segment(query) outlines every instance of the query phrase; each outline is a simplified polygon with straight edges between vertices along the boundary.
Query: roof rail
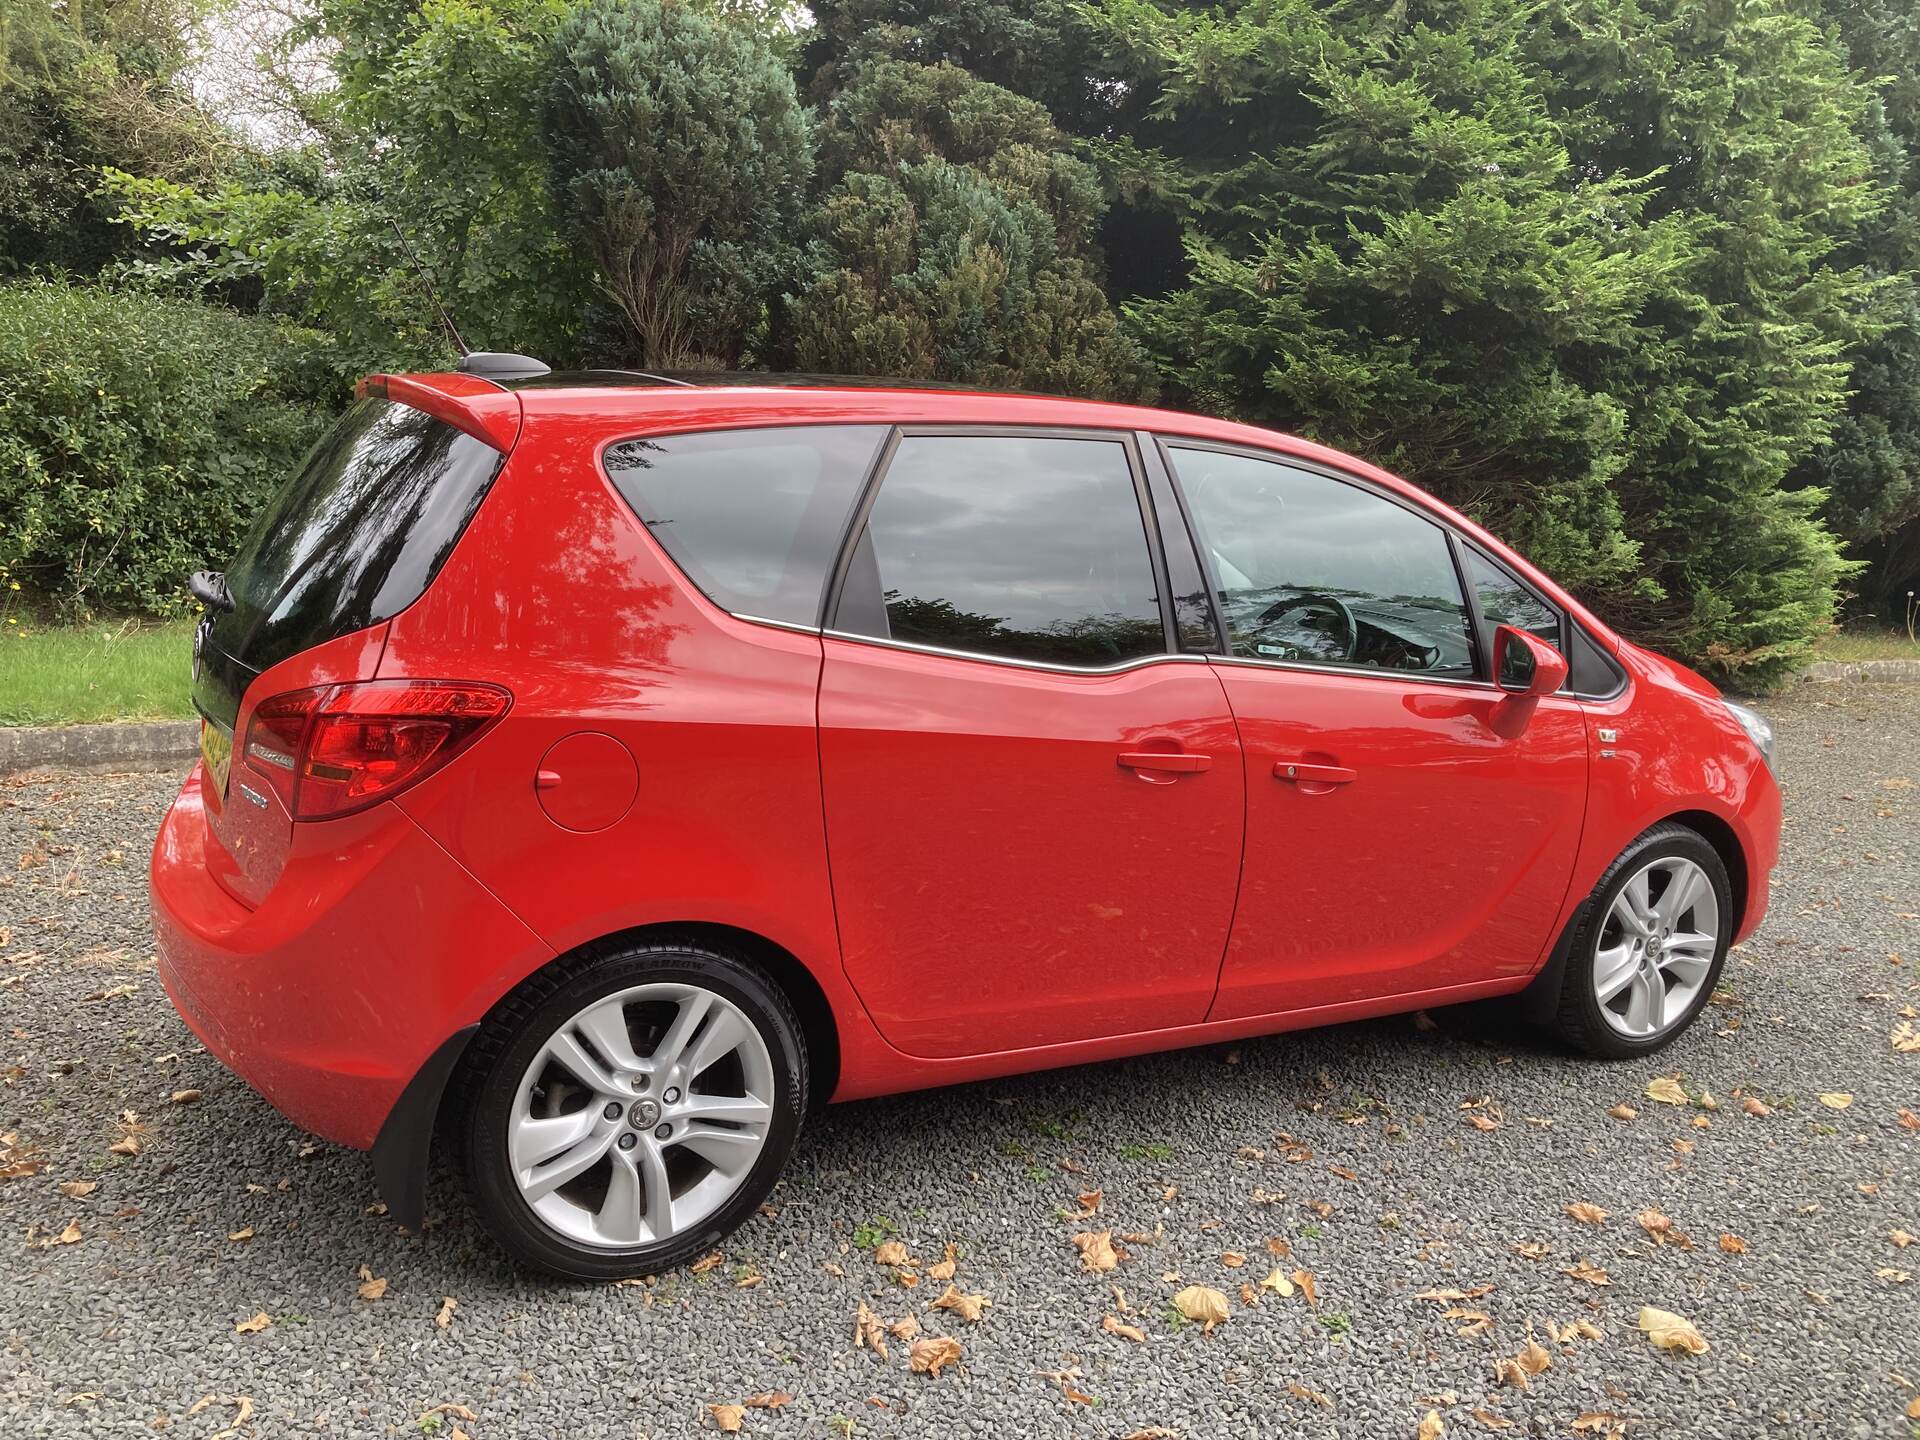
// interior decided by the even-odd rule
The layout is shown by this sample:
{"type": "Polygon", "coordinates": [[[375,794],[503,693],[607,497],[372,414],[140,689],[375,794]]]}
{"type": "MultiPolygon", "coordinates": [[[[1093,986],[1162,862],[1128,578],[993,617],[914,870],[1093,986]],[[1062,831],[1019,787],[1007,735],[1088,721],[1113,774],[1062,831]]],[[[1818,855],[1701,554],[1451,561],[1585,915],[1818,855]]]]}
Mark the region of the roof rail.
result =
{"type": "Polygon", "coordinates": [[[529,378],[549,373],[550,366],[530,357],[510,352],[472,352],[463,356],[457,367],[458,372],[493,380],[529,378]]]}

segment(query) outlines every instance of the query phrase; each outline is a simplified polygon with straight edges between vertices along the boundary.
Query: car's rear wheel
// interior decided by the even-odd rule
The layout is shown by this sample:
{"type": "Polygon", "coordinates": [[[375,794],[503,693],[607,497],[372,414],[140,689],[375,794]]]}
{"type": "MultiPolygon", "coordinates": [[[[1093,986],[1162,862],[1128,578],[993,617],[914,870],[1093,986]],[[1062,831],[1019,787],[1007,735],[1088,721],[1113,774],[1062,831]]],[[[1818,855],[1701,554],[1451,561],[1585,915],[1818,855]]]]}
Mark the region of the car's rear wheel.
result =
{"type": "Polygon", "coordinates": [[[1699,833],[1678,824],[1661,824],[1636,839],[1602,877],[1577,926],[1563,976],[1556,1028],[1574,1047],[1602,1057],[1621,1058],[1649,1054],[1666,1046],[1688,1027],[1710,999],[1728,949],[1735,919],[1730,882],[1719,854],[1699,833]]]}
{"type": "Polygon", "coordinates": [[[472,1194],[483,1219],[505,1248],[531,1266],[576,1279],[610,1279],[657,1272],[695,1259],[745,1219],[769,1195],[797,1136],[807,1099],[808,1074],[802,1029],[783,993],[762,971],[740,957],[695,945],[659,944],[582,954],[542,973],[501,1004],[476,1035],[463,1065],[456,1124],[472,1194]]]}

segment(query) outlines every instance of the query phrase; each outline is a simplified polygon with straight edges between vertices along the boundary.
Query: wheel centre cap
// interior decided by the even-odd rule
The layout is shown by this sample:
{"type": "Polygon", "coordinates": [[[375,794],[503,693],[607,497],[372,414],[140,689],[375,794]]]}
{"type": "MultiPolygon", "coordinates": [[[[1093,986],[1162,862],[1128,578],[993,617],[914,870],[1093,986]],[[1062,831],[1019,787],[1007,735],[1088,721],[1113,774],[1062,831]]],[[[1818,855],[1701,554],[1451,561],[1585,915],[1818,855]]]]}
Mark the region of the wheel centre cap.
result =
{"type": "Polygon", "coordinates": [[[634,1102],[629,1113],[630,1124],[637,1129],[649,1128],[657,1121],[659,1113],[659,1105],[653,1099],[641,1099],[634,1102]]]}

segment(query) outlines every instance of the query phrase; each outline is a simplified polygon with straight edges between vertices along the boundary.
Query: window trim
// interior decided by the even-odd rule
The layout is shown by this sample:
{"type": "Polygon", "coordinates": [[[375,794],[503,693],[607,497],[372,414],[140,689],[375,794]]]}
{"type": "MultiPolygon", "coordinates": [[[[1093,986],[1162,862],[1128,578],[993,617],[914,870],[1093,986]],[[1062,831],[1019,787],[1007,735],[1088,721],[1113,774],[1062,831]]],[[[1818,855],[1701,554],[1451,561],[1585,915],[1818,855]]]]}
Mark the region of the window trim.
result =
{"type": "Polygon", "coordinates": [[[1129,429],[1086,426],[936,424],[896,424],[886,438],[848,519],[822,604],[819,631],[821,636],[897,650],[1001,665],[1032,671],[1085,675],[1114,674],[1161,662],[1205,662],[1208,656],[1179,650],[1165,556],[1146,485],[1146,477],[1136,432],[1129,429]],[[1083,440],[1118,445],[1126,461],[1136,504],[1136,515],[1152,574],[1162,631],[1162,650],[1104,666],[1088,666],[941,647],[841,630],[833,627],[861,536],[902,441],[921,438],[1020,438],[1083,440]]]}
{"type": "Polygon", "coordinates": [[[1229,442],[1208,441],[1158,432],[1154,436],[1172,480],[1213,605],[1218,630],[1224,639],[1227,629],[1218,602],[1220,587],[1218,574],[1193,522],[1178,469],[1170,452],[1178,448],[1233,455],[1285,466],[1357,489],[1395,505],[1433,526],[1444,540],[1469,623],[1468,646],[1476,672],[1469,678],[1334,662],[1285,661],[1223,653],[1209,658],[1235,664],[1254,665],[1307,673],[1352,675],[1375,679],[1482,688],[1501,693],[1483,669],[1473,596],[1465,581],[1456,547],[1462,538],[1437,515],[1397,492],[1361,477],[1317,461],[1285,452],[1229,442]]]}

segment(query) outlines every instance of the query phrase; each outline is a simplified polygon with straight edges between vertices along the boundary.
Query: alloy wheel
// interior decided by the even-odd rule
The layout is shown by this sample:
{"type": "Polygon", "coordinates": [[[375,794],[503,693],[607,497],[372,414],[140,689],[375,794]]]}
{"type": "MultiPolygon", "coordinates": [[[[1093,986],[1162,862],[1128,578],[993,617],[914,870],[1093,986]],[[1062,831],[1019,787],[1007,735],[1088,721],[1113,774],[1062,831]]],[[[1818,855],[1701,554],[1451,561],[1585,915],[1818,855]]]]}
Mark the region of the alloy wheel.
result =
{"type": "Polygon", "coordinates": [[[764,1149],[774,1116],[775,1082],[771,1054],[759,1030],[736,1004],[714,991],[686,982],[634,986],[590,1003],[552,1033],[523,1073],[508,1118],[508,1156],[518,1191],[542,1223],[571,1242],[602,1248],[631,1248],[666,1241],[711,1218],[743,1184],[764,1149]]]}
{"type": "Polygon", "coordinates": [[[1592,972],[1595,998],[1606,1023],[1620,1035],[1639,1041],[1653,1037],[1684,1020],[1691,1012],[1711,971],[1720,939],[1719,903],[1713,883],[1701,865],[1686,857],[1670,856],[1652,861],[1634,873],[1613,900],[1599,935],[1592,972]]]}

